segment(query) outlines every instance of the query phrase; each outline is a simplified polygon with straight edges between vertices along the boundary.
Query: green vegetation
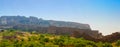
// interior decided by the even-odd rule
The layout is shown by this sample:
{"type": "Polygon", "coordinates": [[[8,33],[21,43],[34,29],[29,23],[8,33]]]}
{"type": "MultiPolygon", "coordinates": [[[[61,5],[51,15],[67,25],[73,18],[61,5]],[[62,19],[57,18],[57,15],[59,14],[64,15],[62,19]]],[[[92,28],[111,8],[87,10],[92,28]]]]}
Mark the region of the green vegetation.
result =
{"type": "Polygon", "coordinates": [[[83,38],[76,38],[68,36],[59,35],[45,34],[36,33],[35,31],[30,33],[31,32],[24,32],[16,30],[5,30],[4,32],[0,32],[0,47],[120,47],[120,40],[116,42],[112,43],[95,42],[87,40],[86,40],[83,38]]]}

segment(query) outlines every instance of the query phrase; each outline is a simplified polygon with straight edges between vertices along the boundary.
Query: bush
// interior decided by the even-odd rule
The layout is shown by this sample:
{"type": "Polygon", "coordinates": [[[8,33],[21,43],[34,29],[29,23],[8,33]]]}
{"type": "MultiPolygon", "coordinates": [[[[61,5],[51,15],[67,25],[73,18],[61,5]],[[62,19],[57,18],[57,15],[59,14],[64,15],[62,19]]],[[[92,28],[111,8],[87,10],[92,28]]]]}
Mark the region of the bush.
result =
{"type": "Polygon", "coordinates": [[[110,43],[106,43],[102,46],[105,47],[113,47],[110,43]]]}
{"type": "Polygon", "coordinates": [[[49,38],[44,38],[43,41],[45,42],[49,42],[49,38]]]}
{"type": "Polygon", "coordinates": [[[119,39],[116,43],[116,46],[120,46],[120,41],[119,39]]]}

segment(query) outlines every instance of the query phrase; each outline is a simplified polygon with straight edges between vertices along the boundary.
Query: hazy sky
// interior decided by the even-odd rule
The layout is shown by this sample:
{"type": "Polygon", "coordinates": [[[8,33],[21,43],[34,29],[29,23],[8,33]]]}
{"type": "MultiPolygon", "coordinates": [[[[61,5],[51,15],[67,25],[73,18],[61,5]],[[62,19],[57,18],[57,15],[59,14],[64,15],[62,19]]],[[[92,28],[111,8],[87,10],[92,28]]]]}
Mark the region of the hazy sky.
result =
{"type": "Polygon", "coordinates": [[[104,35],[111,34],[113,32],[115,32],[120,31],[120,0],[0,0],[0,16],[7,15],[16,15],[29,16],[33,16],[41,18],[48,20],[53,20],[68,21],[83,23],[91,24],[90,25],[93,30],[98,30],[104,34],[104,35]]]}

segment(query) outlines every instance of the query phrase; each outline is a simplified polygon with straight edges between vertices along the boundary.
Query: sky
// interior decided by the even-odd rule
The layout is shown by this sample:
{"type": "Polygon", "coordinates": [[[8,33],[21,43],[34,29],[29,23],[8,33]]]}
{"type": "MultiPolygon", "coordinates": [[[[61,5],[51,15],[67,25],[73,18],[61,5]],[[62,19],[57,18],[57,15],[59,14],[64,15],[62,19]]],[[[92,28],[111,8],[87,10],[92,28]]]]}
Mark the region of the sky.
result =
{"type": "Polygon", "coordinates": [[[108,35],[113,33],[116,32],[120,31],[120,0],[0,0],[0,16],[14,16],[19,15],[28,17],[29,16],[34,16],[40,18],[42,18],[46,20],[53,20],[64,21],[68,21],[82,23],[89,24],[91,26],[92,30],[98,30],[104,35],[108,35]]]}

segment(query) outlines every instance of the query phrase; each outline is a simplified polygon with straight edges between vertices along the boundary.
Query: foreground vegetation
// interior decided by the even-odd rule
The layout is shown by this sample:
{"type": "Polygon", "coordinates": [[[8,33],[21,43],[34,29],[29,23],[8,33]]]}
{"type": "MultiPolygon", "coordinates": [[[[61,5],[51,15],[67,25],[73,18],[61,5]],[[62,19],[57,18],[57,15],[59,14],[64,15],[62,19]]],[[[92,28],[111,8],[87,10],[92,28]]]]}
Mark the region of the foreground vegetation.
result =
{"type": "Polygon", "coordinates": [[[119,40],[116,42],[110,43],[104,42],[106,43],[100,42],[95,42],[87,40],[86,40],[83,38],[76,38],[65,35],[64,36],[62,35],[58,35],[48,34],[44,34],[36,33],[35,31],[31,32],[24,32],[17,30],[4,30],[6,31],[1,31],[0,34],[0,47],[120,47],[120,41],[119,40]]]}

